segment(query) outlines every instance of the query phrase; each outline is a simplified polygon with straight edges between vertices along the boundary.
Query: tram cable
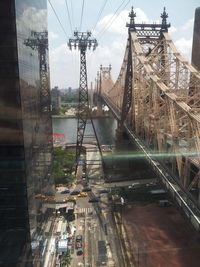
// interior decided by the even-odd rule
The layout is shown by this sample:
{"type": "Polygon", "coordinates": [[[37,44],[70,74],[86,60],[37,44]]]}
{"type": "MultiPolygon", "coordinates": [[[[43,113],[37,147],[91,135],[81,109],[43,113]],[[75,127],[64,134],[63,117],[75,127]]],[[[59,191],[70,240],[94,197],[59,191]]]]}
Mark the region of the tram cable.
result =
{"type": "Polygon", "coordinates": [[[64,28],[55,10],[51,2],[49,1],[51,0],[48,0],[49,3],[58,21],[68,41],[69,37],[67,34],[67,33],[64,28]]]}
{"type": "Polygon", "coordinates": [[[115,12],[112,16],[111,18],[104,27],[98,34],[97,32],[97,38],[100,34],[100,37],[97,39],[101,39],[103,34],[106,32],[117,18],[122,10],[129,4],[130,0],[128,0],[128,1],[123,7],[123,5],[126,0],[123,0],[119,7],[117,8],[115,12]],[[118,10],[119,12],[117,15],[118,10]]]}
{"type": "Polygon", "coordinates": [[[71,17],[72,27],[74,30],[74,16],[73,7],[72,0],[70,0],[71,12],[71,17]]]}
{"type": "Polygon", "coordinates": [[[70,26],[71,32],[73,35],[72,25],[70,16],[69,9],[68,5],[67,0],[65,0],[66,7],[67,9],[67,13],[70,26]]]}
{"type": "Polygon", "coordinates": [[[101,8],[98,14],[97,19],[97,20],[93,29],[93,31],[94,31],[98,23],[104,9],[108,1],[109,0],[105,0],[102,7],[101,8]]]}
{"type": "Polygon", "coordinates": [[[82,26],[83,14],[84,8],[85,0],[83,0],[82,5],[81,14],[80,25],[79,30],[81,31],[82,26]]]}

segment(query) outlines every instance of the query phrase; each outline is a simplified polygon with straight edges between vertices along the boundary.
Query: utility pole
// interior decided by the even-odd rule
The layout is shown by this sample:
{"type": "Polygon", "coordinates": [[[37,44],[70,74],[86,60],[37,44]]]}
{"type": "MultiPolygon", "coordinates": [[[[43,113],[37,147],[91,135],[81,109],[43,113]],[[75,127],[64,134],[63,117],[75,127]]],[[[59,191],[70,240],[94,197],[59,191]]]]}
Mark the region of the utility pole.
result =
{"type": "Polygon", "coordinates": [[[98,44],[96,39],[91,38],[91,32],[87,31],[88,32],[81,32],[75,31],[74,34],[74,38],[70,38],[69,41],[68,46],[72,51],[72,47],[77,48],[79,49],[80,53],[80,73],[79,94],[78,117],[77,133],[76,154],[76,172],[77,174],[77,170],[80,156],[82,149],[82,147],[87,120],[90,119],[92,126],[96,139],[100,153],[101,153],[101,151],[97,136],[91,116],[91,111],[90,113],[88,94],[87,76],[86,57],[86,52],[87,48],[95,50],[98,44]]]}

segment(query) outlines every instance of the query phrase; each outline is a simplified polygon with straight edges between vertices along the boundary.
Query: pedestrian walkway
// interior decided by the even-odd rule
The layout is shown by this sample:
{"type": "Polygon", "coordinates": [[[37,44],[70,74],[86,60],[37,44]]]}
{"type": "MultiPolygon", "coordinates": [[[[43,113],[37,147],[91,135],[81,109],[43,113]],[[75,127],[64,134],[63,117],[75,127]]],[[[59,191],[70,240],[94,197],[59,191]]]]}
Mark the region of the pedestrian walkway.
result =
{"type": "Polygon", "coordinates": [[[77,211],[78,214],[83,214],[87,215],[88,213],[88,215],[93,213],[94,209],[90,207],[86,208],[78,208],[77,211]]]}

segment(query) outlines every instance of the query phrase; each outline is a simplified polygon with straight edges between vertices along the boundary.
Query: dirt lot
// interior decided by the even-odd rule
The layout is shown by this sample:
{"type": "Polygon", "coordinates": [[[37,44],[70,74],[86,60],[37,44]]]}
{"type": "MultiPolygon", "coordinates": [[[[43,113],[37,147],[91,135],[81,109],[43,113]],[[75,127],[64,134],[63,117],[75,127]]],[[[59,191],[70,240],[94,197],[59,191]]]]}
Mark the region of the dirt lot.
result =
{"type": "Polygon", "coordinates": [[[130,251],[132,252],[134,264],[135,267],[179,267],[200,267],[200,238],[190,227],[183,216],[180,213],[175,206],[167,207],[160,207],[155,203],[150,204],[138,202],[137,203],[128,205],[123,209],[122,214],[123,214],[122,221],[130,243],[130,251]]]}

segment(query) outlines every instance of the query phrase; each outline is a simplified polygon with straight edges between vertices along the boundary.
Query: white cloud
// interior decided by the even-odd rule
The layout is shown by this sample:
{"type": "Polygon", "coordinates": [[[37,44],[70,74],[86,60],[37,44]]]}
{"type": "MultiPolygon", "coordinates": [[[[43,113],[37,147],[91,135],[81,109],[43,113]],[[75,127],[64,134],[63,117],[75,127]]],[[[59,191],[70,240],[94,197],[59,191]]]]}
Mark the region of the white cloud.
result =
{"type": "MultiPolygon", "coordinates": [[[[61,88],[66,88],[70,86],[76,89],[79,85],[79,73],[80,69],[79,60],[80,55],[78,50],[71,52],[66,45],[67,44],[62,44],[62,45],[50,51],[50,60],[51,88],[57,85],[61,88]]],[[[87,59],[88,86],[90,86],[90,82],[94,81],[101,64],[106,67],[110,64],[112,65],[112,75],[115,80],[119,73],[120,68],[122,61],[125,49],[126,41],[124,40],[123,42],[119,42],[115,41],[108,45],[99,45],[95,51],[88,50],[86,55],[87,59]]]]}
{"type": "Polygon", "coordinates": [[[181,31],[182,29],[183,31],[193,29],[194,22],[194,18],[193,18],[189,20],[181,27],[181,31]]]}
{"type": "Polygon", "coordinates": [[[49,39],[54,40],[52,39],[57,39],[58,38],[58,34],[57,34],[53,32],[49,32],[48,35],[49,39]]]}
{"type": "MultiPolygon", "coordinates": [[[[95,51],[87,51],[87,62],[88,84],[90,87],[90,81],[94,81],[101,64],[105,67],[112,65],[112,76],[114,81],[117,79],[123,59],[128,33],[127,27],[125,27],[126,23],[130,21],[127,10],[123,10],[118,16],[115,16],[115,20],[110,27],[106,28],[107,36],[98,34],[107,26],[113,15],[111,14],[107,15],[100,20],[96,28],[95,34],[99,43],[99,45],[95,51]]],[[[70,52],[66,44],[63,44],[58,47],[50,51],[51,86],[57,85],[61,88],[65,88],[71,86],[76,89],[79,85],[79,75],[80,67],[79,63],[80,51],[70,52]]],[[[169,30],[170,34],[176,33],[173,39],[176,46],[183,56],[188,60],[190,60],[190,56],[192,44],[192,39],[190,35],[184,38],[178,38],[185,35],[188,29],[192,27],[192,20],[188,20],[182,27],[176,28],[173,25],[169,30]]],[[[136,15],[135,23],[153,23],[140,8],[135,9],[136,15]]]]}
{"type": "Polygon", "coordinates": [[[60,5],[64,4],[64,0],[52,0],[50,1],[54,7],[56,5],[58,4],[62,4],[60,5]]]}
{"type": "Polygon", "coordinates": [[[78,85],[79,73],[79,55],[77,51],[70,51],[66,44],[63,44],[58,47],[54,49],[50,50],[49,56],[50,62],[51,87],[58,86],[61,88],[66,88],[70,86],[75,87],[79,86],[78,85]]]}
{"type": "Polygon", "coordinates": [[[147,16],[143,11],[143,10],[139,8],[135,8],[134,11],[136,13],[135,22],[138,23],[144,23],[142,22],[149,23],[153,21],[151,20],[147,17],[147,16]]]}
{"type": "MultiPolygon", "coordinates": [[[[129,12],[128,10],[124,10],[120,12],[119,15],[115,15],[111,14],[107,15],[101,19],[97,25],[97,29],[94,34],[98,34],[108,30],[109,33],[118,34],[122,34],[127,35],[127,31],[126,23],[130,23],[129,12]]],[[[134,10],[136,14],[135,23],[154,23],[146,15],[140,8],[137,8],[134,10]]],[[[155,22],[159,22],[158,21],[154,21],[155,22]]]]}
{"type": "Polygon", "coordinates": [[[127,28],[125,27],[126,23],[126,20],[128,16],[128,11],[125,10],[120,13],[119,16],[115,15],[114,17],[113,14],[110,14],[101,19],[97,25],[97,34],[106,31],[111,32],[115,34],[127,34],[127,28]]]}
{"type": "Polygon", "coordinates": [[[192,39],[188,39],[188,40],[184,38],[182,38],[180,39],[176,41],[175,40],[175,44],[177,48],[183,55],[186,59],[190,61],[191,54],[192,44],[192,39]]]}
{"type": "Polygon", "coordinates": [[[173,26],[172,25],[169,29],[169,34],[172,34],[177,32],[177,28],[176,28],[173,26]]]}
{"type": "Polygon", "coordinates": [[[40,32],[46,30],[47,21],[46,19],[47,15],[47,11],[45,9],[39,10],[33,7],[32,7],[25,9],[25,10],[22,15],[22,16],[17,19],[17,25],[19,28],[21,32],[25,32],[29,31],[29,25],[31,25],[31,30],[40,32]]]}

